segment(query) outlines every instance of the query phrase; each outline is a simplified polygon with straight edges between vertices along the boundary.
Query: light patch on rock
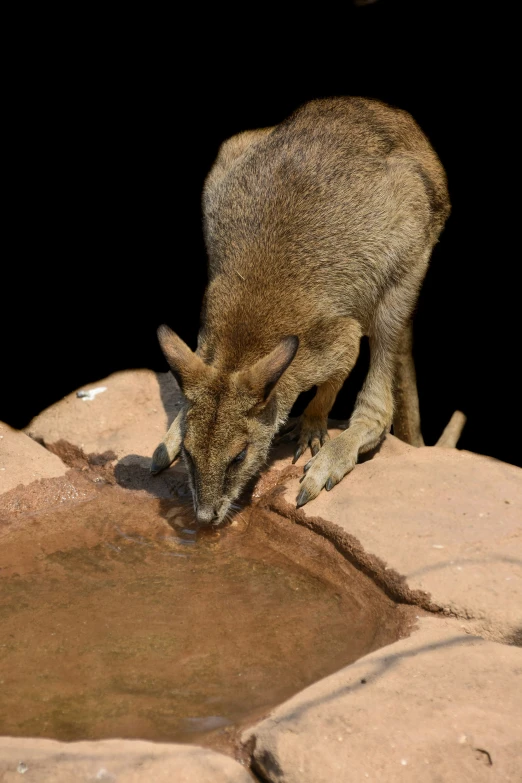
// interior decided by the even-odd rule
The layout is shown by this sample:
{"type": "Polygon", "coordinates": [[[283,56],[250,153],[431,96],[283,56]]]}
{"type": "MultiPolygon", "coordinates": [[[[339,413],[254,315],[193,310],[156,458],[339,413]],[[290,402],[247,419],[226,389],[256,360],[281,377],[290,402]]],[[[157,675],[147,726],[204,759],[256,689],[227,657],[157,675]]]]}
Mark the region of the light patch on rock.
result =
{"type": "Polygon", "coordinates": [[[98,387],[88,390],[80,390],[76,392],[76,396],[82,400],[87,401],[94,400],[97,395],[102,393],[106,391],[108,387],[102,386],[103,387],[98,387]]]}

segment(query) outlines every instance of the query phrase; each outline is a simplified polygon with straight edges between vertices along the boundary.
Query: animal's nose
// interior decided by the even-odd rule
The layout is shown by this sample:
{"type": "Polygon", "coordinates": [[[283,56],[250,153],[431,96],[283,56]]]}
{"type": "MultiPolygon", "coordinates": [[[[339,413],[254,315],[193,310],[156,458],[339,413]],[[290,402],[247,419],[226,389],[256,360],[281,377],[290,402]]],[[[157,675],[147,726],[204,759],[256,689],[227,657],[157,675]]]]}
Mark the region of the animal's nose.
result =
{"type": "Polygon", "coordinates": [[[202,524],[210,524],[217,520],[218,514],[216,510],[212,506],[200,507],[198,506],[196,514],[197,521],[202,524]]]}

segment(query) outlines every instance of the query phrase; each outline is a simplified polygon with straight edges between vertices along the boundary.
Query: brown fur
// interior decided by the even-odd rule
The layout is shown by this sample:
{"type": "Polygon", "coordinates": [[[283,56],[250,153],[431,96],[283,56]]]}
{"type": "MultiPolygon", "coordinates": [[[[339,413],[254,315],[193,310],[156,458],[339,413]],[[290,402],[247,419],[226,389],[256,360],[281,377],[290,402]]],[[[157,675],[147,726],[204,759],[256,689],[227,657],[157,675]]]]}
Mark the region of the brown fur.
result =
{"type": "MultiPolygon", "coordinates": [[[[301,418],[298,453],[310,446],[313,454],[297,502],[301,506],[325,488],[330,490],[355,464],[359,454],[374,447],[392,425],[395,367],[403,385],[415,383],[409,338],[410,320],[432,251],[450,211],[445,172],[425,136],[407,113],[376,101],[359,98],[338,98],[311,101],[278,126],[240,134],[225,142],[206,181],[203,196],[204,229],[209,261],[209,276],[196,355],[166,326],[159,331],[161,345],[188,403],[153,456],[153,472],[163,469],[183,450],[189,469],[198,519],[219,523],[246,483],[265,460],[271,442],[300,393],[317,385],[317,393],[301,418]],[[371,356],[369,370],[346,431],[328,442],[326,419],[339,389],[355,364],[362,334],[369,336],[371,356]],[[243,461],[230,462],[246,448],[243,461]]],[[[402,419],[407,432],[419,424],[401,395],[402,419]]]]}

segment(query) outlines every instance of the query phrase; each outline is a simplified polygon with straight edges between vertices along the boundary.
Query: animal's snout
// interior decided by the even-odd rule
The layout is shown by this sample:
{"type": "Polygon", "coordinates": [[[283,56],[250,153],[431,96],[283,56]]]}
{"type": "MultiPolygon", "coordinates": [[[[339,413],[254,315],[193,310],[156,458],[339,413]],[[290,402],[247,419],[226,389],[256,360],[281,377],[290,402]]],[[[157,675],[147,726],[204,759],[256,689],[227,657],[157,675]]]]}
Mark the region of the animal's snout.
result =
{"type": "Polygon", "coordinates": [[[218,520],[219,516],[218,509],[212,506],[198,506],[196,512],[196,516],[198,523],[206,525],[212,524],[218,520]]]}

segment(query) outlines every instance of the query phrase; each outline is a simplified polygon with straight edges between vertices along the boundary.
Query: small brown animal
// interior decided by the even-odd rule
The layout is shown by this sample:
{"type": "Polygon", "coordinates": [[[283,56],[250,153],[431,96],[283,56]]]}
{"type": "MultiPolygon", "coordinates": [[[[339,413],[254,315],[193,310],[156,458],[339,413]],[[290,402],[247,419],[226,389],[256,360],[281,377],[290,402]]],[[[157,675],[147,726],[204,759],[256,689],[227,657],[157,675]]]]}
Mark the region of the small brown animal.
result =
{"type": "Polygon", "coordinates": [[[157,330],[161,347],[187,401],[154,454],[151,470],[154,474],[167,467],[181,452],[186,462],[197,518],[200,522],[219,524],[246,484],[265,461],[274,436],[284,424],[299,393],[316,386],[316,394],[300,419],[296,459],[310,446],[313,457],[306,466],[296,506],[302,506],[325,488],[330,491],[356,464],[358,455],[375,447],[390,428],[394,412],[394,383],[398,391],[394,424],[395,434],[416,445],[421,444],[415,376],[411,355],[411,317],[432,251],[450,211],[445,172],[431,145],[408,113],[380,102],[357,97],[342,97],[308,102],[275,127],[241,133],[225,141],[206,180],[203,195],[204,230],[209,262],[209,282],[205,297],[196,353],[165,325],[157,330]],[[361,335],[368,335],[371,355],[368,373],[346,430],[329,441],[326,420],[338,392],[357,360],[361,335]]]}

